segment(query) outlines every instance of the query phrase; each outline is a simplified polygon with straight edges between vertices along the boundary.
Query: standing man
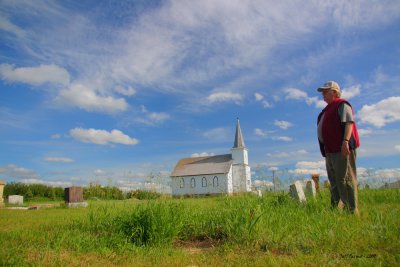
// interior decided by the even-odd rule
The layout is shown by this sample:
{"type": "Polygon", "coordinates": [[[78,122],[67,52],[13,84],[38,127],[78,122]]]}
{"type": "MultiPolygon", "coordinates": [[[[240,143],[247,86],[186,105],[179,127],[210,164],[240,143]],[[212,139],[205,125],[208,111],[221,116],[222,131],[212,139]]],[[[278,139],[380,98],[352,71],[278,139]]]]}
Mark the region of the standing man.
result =
{"type": "Polygon", "coordinates": [[[356,125],[354,119],[354,113],[349,102],[341,98],[341,91],[339,85],[334,81],[329,81],[317,90],[322,93],[324,101],[328,104],[318,116],[318,136],[321,153],[325,158],[328,177],[331,187],[331,204],[332,208],[336,208],[341,200],[346,210],[350,212],[358,215],[358,199],[357,184],[356,161],[356,150],[359,146],[359,139],[356,125]]]}

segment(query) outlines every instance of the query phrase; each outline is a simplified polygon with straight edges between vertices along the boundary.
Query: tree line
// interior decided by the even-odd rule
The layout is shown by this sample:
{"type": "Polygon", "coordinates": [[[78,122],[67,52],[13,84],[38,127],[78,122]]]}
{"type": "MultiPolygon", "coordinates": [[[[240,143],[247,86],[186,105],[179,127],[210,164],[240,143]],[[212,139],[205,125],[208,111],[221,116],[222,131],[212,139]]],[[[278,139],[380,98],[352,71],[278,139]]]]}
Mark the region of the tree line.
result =
{"type": "MultiPolygon", "coordinates": [[[[5,199],[7,199],[9,195],[19,195],[23,196],[25,200],[43,199],[56,200],[64,200],[64,188],[58,187],[53,187],[41,184],[9,183],[5,185],[3,194],[5,199]]],[[[83,187],[83,198],[86,200],[94,199],[109,200],[120,200],[132,198],[143,199],[152,199],[159,198],[161,194],[154,192],[150,192],[142,190],[136,190],[125,192],[114,186],[103,186],[96,184],[91,183],[88,187],[83,187]]]]}

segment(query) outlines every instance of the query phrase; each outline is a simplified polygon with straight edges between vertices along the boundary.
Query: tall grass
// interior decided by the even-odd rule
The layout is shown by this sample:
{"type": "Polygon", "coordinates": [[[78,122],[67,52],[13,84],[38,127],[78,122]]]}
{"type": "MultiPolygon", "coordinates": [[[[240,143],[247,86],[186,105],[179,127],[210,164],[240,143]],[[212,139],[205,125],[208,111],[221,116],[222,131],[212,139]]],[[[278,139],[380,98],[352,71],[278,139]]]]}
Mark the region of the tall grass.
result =
{"type": "Polygon", "coordinates": [[[150,262],[155,265],[168,265],[173,262],[181,262],[183,266],[195,263],[202,265],[223,265],[230,261],[232,266],[242,262],[254,263],[261,266],[266,264],[279,265],[295,265],[313,262],[319,265],[375,264],[394,265],[400,261],[400,209],[400,190],[362,190],[360,194],[361,218],[329,208],[329,192],[322,192],[315,200],[311,200],[304,204],[297,203],[284,194],[271,194],[261,198],[251,195],[227,197],[188,199],[161,199],[141,201],[108,201],[91,202],[88,209],[54,209],[33,211],[0,211],[0,242],[5,245],[0,252],[1,263],[8,265],[21,265],[39,262],[43,265],[49,265],[48,258],[58,258],[53,254],[73,254],[72,258],[79,258],[83,255],[96,255],[107,263],[121,263],[139,265],[150,262]],[[200,242],[209,244],[209,248],[217,247],[203,252],[210,256],[193,255],[187,260],[183,259],[182,245],[196,246],[200,242]],[[15,223],[23,220],[21,226],[15,223]],[[17,258],[15,254],[24,256],[17,258]]]}

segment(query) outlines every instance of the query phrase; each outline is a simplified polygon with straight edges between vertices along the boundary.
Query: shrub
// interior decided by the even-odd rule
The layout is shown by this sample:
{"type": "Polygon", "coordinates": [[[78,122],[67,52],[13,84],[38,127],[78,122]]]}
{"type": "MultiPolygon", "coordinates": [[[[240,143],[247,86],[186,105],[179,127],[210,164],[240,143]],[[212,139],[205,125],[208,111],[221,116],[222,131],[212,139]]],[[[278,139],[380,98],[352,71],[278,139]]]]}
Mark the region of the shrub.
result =
{"type": "Polygon", "coordinates": [[[128,193],[127,197],[130,198],[135,198],[141,200],[145,200],[145,199],[149,200],[152,199],[156,199],[160,198],[161,194],[156,192],[141,190],[135,190],[137,191],[132,191],[128,193]]]}

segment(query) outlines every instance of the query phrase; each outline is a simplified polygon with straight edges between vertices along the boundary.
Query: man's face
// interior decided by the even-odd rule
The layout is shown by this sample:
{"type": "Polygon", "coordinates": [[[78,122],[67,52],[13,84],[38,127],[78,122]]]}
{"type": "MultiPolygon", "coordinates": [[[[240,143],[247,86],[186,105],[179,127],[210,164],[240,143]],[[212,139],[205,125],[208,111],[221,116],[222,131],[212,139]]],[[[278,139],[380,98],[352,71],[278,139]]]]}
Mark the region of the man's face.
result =
{"type": "Polygon", "coordinates": [[[322,91],[322,93],[324,101],[328,104],[332,103],[335,98],[335,92],[333,90],[329,89],[322,91]]]}

